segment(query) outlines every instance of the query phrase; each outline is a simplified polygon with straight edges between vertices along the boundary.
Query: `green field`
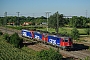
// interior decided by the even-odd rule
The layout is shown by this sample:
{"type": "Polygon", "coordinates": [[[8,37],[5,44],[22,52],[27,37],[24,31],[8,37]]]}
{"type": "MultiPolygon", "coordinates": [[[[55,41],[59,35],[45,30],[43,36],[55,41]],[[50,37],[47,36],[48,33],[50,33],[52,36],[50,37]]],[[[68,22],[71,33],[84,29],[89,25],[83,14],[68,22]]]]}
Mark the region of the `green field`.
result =
{"type": "MultiPolygon", "coordinates": [[[[13,26],[7,26],[8,28],[19,29],[17,30],[26,29],[34,29],[38,30],[47,31],[47,28],[46,27],[38,26],[17,26],[19,27],[13,26]]],[[[71,34],[71,30],[74,28],[66,27],[60,27],[59,29],[59,33],[61,33],[68,32],[66,33],[71,34]]],[[[85,31],[87,29],[85,28],[77,28],[77,30],[78,30],[80,35],[87,35],[85,31]]],[[[50,33],[55,32],[55,29],[51,28],[48,28],[48,30],[50,33]]]]}
{"type": "MultiPolygon", "coordinates": [[[[59,33],[67,32],[69,34],[72,32],[70,31],[74,28],[65,27],[61,27],[60,29],[59,27],[59,33]]],[[[80,32],[78,33],[82,35],[83,33],[85,35],[86,34],[85,29],[86,28],[78,28],[76,29],[80,32]]],[[[55,29],[51,28],[50,27],[48,31],[51,32],[55,32],[55,29]]],[[[47,28],[42,28],[44,29],[37,29],[40,30],[47,31],[47,28]]]]}
{"type": "MultiPolygon", "coordinates": [[[[9,28],[21,30],[24,29],[34,29],[38,30],[47,31],[47,28],[46,27],[38,26],[17,26],[19,27],[13,26],[6,26],[9,28]]],[[[60,27],[59,29],[59,33],[61,33],[68,32],[66,33],[71,34],[71,30],[74,28],[66,27],[60,27]]],[[[85,30],[87,29],[85,28],[77,28],[77,30],[78,30],[80,35],[87,35],[85,30]]],[[[48,30],[50,33],[55,32],[55,29],[51,28],[48,28],[48,30]]]]}

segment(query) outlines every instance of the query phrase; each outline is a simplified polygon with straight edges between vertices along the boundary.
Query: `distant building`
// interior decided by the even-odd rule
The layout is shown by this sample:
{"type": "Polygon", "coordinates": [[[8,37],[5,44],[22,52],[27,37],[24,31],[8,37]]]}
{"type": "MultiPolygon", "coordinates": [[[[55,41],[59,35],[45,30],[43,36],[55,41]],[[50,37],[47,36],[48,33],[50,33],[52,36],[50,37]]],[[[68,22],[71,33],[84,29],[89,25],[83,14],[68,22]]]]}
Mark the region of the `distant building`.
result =
{"type": "Polygon", "coordinates": [[[46,22],[42,22],[42,25],[46,25],[47,23],[46,22]]]}
{"type": "Polygon", "coordinates": [[[24,22],[22,25],[24,26],[32,24],[31,22],[24,22]]]}
{"type": "Polygon", "coordinates": [[[63,18],[72,18],[74,16],[63,16],[63,18]]]}
{"type": "Polygon", "coordinates": [[[13,22],[9,23],[6,24],[8,25],[15,25],[15,23],[13,22]]]}

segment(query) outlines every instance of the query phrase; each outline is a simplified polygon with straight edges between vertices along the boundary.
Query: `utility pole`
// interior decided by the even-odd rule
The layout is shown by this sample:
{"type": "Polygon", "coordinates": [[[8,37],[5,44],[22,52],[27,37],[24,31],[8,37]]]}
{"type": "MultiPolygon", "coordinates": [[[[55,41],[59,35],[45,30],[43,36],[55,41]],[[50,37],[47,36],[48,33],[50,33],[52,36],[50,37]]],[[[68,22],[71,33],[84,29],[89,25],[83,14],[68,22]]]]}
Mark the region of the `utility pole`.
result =
{"type": "Polygon", "coordinates": [[[6,29],[5,28],[7,34],[7,12],[4,13],[5,21],[5,27],[6,29]]]}
{"type": "MultiPolygon", "coordinates": [[[[58,15],[58,10],[57,12],[57,36],[58,34],[59,26],[58,15]]],[[[59,51],[59,46],[57,49],[58,53],[59,51]]]]}
{"type": "Polygon", "coordinates": [[[19,19],[19,13],[21,12],[16,12],[18,15],[17,26],[20,24],[19,19]]]}
{"type": "Polygon", "coordinates": [[[58,33],[59,24],[58,19],[58,10],[57,12],[57,35],[58,33]]]}
{"type": "Polygon", "coordinates": [[[47,21],[47,32],[48,30],[48,23],[49,13],[52,13],[50,12],[44,12],[46,13],[47,21]]]}

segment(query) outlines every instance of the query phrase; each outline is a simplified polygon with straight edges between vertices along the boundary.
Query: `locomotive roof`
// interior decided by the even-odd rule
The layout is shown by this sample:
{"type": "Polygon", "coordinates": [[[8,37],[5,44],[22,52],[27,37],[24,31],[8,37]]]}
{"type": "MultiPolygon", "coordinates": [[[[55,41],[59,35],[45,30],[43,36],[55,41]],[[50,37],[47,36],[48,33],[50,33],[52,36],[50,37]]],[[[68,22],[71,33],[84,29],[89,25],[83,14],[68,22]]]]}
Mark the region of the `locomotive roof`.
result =
{"type": "Polygon", "coordinates": [[[59,37],[66,38],[64,37],[68,38],[69,36],[62,35],[59,33],[60,34],[54,33],[50,33],[46,31],[34,31],[40,34],[44,34],[55,37],[59,37]]]}
{"type": "MultiPolygon", "coordinates": [[[[33,31],[39,33],[39,34],[43,34],[55,37],[60,37],[65,38],[66,36],[66,38],[70,36],[63,35],[59,33],[58,34],[54,32],[51,33],[47,31],[36,30],[38,31],[33,31]]],[[[26,31],[30,31],[28,30],[22,29],[22,30],[26,31]]]]}

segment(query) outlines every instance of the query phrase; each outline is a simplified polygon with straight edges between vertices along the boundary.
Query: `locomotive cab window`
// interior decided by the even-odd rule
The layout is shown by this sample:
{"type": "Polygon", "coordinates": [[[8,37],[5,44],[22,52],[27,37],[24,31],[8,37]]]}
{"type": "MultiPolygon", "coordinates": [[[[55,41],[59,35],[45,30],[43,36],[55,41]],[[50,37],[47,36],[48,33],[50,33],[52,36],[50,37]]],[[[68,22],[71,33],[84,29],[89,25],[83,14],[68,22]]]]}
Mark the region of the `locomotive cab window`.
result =
{"type": "Polygon", "coordinates": [[[64,40],[64,42],[68,42],[68,40],[64,40]]]}
{"type": "Polygon", "coordinates": [[[63,42],[68,42],[68,39],[64,39],[63,42]]]}

